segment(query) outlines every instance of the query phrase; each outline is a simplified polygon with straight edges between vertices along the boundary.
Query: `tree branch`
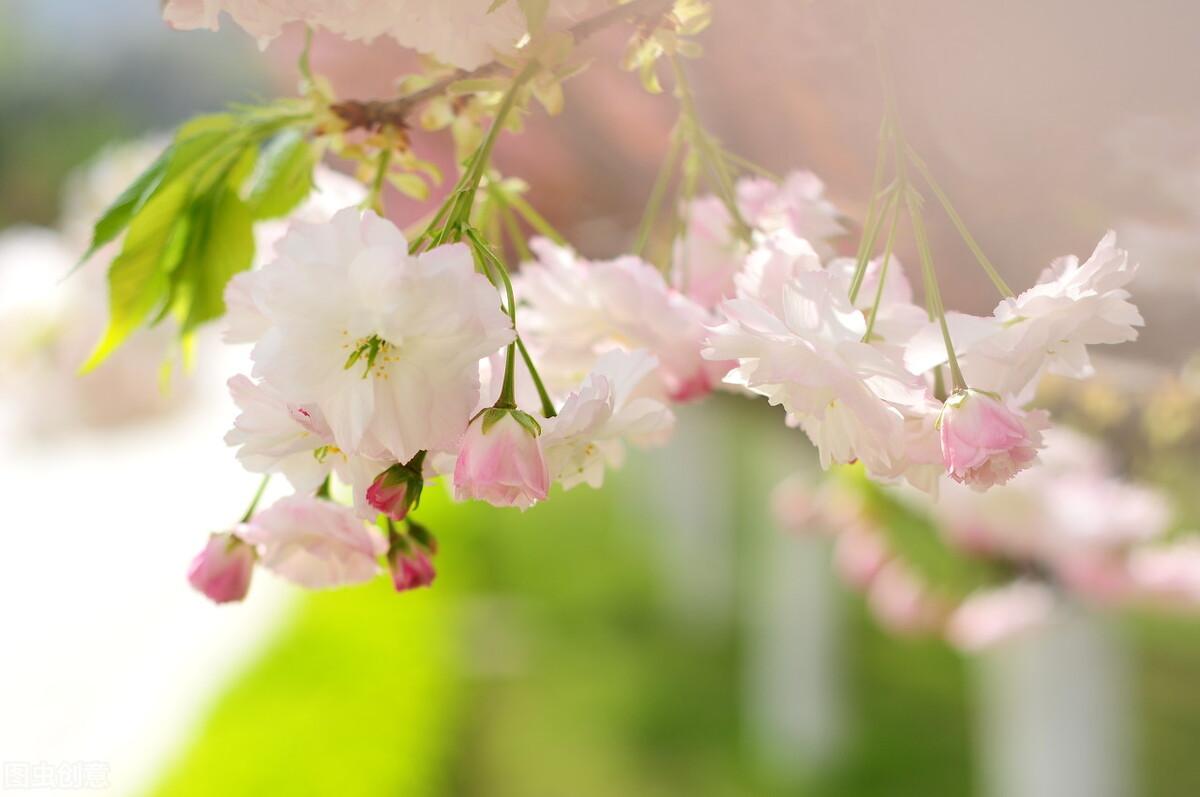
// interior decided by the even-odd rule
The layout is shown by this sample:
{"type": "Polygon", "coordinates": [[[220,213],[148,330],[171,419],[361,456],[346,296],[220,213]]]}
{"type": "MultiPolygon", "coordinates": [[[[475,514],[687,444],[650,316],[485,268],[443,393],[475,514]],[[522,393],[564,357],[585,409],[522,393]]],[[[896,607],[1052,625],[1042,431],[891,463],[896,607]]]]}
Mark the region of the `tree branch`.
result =
{"type": "MultiPolygon", "coordinates": [[[[348,100],[331,105],[331,110],[345,121],[350,129],[362,128],[375,129],[387,125],[404,127],[408,116],[415,108],[444,93],[452,84],[462,80],[489,77],[501,71],[506,67],[501,61],[494,60],[473,70],[460,70],[415,92],[388,100],[348,100]]],[[[622,5],[618,5],[572,26],[567,29],[576,42],[581,42],[599,31],[625,19],[653,17],[667,12],[673,6],[673,0],[633,0],[622,5]]]]}

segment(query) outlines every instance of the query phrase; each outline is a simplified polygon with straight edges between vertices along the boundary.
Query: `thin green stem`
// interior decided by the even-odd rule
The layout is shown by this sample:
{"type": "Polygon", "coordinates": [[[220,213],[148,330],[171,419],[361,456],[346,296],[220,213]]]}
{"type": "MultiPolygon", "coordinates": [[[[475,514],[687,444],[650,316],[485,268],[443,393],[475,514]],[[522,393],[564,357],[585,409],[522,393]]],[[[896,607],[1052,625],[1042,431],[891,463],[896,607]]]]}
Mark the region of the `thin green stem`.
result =
{"type": "Polygon", "coordinates": [[[495,407],[514,409],[517,407],[515,400],[515,356],[516,346],[515,342],[508,345],[506,352],[505,366],[501,391],[495,407]]]}
{"type": "Polygon", "coordinates": [[[860,249],[849,291],[849,297],[852,304],[857,302],[858,294],[864,281],[867,268],[879,234],[887,217],[891,212],[893,220],[893,232],[895,225],[894,221],[898,214],[898,208],[900,191],[894,187],[885,192],[883,198],[886,204],[882,212],[877,214],[864,231],[864,245],[860,249]]]}
{"type": "Polygon", "coordinates": [[[775,182],[781,182],[782,177],[776,173],[748,159],[734,153],[720,145],[721,155],[730,163],[746,171],[775,182]]]}
{"type": "Polygon", "coordinates": [[[532,227],[540,234],[560,246],[566,246],[566,239],[540,214],[522,197],[514,193],[508,195],[510,206],[532,227]]]}
{"type": "Polygon", "coordinates": [[[522,339],[518,336],[516,340],[516,344],[537,391],[542,405],[542,413],[545,418],[552,418],[557,414],[552,401],[522,339]]]}
{"type": "Polygon", "coordinates": [[[1014,296],[1013,292],[984,253],[975,239],[941,187],[933,176],[927,165],[909,145],[905,144],[905,150],[909,160],[920,174],[939,201],[950,220],[993,284],[1003,297],[1010,298],[1014,296]]]}
{"type": "Polygon", "coordinates": [[[239,523],[247,523],[252,517],[262,497],[271,478],[271,474],[265,474],[262,478],[257,489],[239,523]]]}
{"type": "Polygon", "coordinates": [[[751,230],[738,207],[733,179],[728,170],[720,148],[701,124],[687,76],[677,56],[670,55],[669,59],[675,76],[676,92],[680,102],[685,131],[689,144],[698,151],[713,183],[713,189],[730,214],[736,236],[747,243],[751,238],[751,230]]]}
{"type": "Polygon", "coordinates": [[[637,231],[633,248],[633,254],[640,256],[644,253],[672,176],[673,176],[675,163],[678,160],[682,143],[682,135],[677,124],[670,133],[668,148],[656,176],[640,223],[637,231]]]}
{"type": "Polygon", "coordinates": [[[857,263],[865,263],[869,258],[874,246],[874,240],[868,238],[868,231],[876,224],[878,219],[880,194],[887,160],[887,146],[889,142],[889,118],[886,113],[878,131],[877,151],[876,162],[870,190],[870,197],[866,217],[864,223],[864,233],[857,252],[857,263]]]}
{"type": "Polygon", "coordinates": [[[516,327],[516,307],[515,296],[510,277],[503,263],[474,227],[467,226],[464,231],[469,242],[485,263],[489,280],[495,284],[495,279],[490,275],[491,268],[495,268],[503,284],[506,295],[506,311],[509,315],[515,331],[516,327]]]}
{"type": "Polygon", "coordinates": [[[935,272],[930,248],[919,206],[914,192],[910,192],[907,197],[907,203],[914,236],[923,271],[927,303],[931,313],[938,322],[945,346],[954,390],[966,389],[967,384],[959,365],[950,334],[935,272]]]}
{"type": "Polygon", "coordinates": [[[382,201],[383,184],[391,162],[392,150],[388,147],[380,152],[376,169],[367,197],[364,199],[362,207],[366,209],[370,209],[382,216],[384,212],[382,201]]]}
{"type": "MultiPolygon", "coordinates": [[[[901,214],[898,199],[893,197],[892,204],[892,218],[885,246],[883,258],[878,276],[878,281],[872,306],[863,338],[863,342],[870,342],[885,288],[888,268],[894,249],[894,244],[899,218],[901,214]]],[[[853,302],[858,290],[852,289],[851,300],[853,302]]]]}
{"type": "Polygon", "coordinates": [[[492,201],[496,206],[505,231],[512,243],[521,261],[531,261],[533,257],[526,237],[520,226],[518,219],[508,203],[507,198],[502,191],[498,189],[494,183],[489,183],[487,190],[492,201]]]}
{"type": "Polygon", "coordinates": [[[536,60],[530,60],[518,73],[505,93],[497,110],[492,123],[479,146],[466,162],[464,171],[455,188],[446,199],[431,225],[413,245],[430,237],[435,247],[449,240],[461,239],[463,224],[468,223],[479,185],[487,169],[494,145],[516,101],[516,97],[520,90],[536,73],[541,67],[536,60]]]}

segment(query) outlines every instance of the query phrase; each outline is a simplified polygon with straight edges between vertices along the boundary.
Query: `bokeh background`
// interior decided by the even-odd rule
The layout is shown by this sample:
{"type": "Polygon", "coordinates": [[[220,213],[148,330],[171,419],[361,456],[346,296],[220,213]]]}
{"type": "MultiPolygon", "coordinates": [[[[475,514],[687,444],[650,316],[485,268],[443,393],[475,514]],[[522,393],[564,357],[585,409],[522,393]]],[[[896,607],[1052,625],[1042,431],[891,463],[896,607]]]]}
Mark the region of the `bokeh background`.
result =
{"type": "MultiPolygon", "coordinates": [[[[245,358],[202,339],[196,369],[160,391],[156,347],[119,377],[0,383],[0,488],[6,519],[0,539],[0,759],[6,778],[57,772],[51,792],[78,793],[62,773],[87,773],[89,788],[120,795],[475,795],[525,797],[636,795],[953,795],[1004,792],[996,767],[1039,767],[1099,773],[1058,794],[1200,794],[1200,628],[1190,617],[1089,616],[1074,654],[1044,665],[1017,696],[1001,656],[965,658],[936,641],[888,636],[832,575],[826,541],[783,534],[769,512],[768,493],[789,472],[817,470],[808,443],[762,406],[727,396],[681,410],[679,432],[669,448],[635,455],[600,493],[579,488],[525,514],[452,504],[434,487],[422,509],[443,544],[436,589],[395,597],[387,584],[309,596],[260,573],[246,604],[215,609],[188,588],[182,574],[207,533],[238,517],[255,485],[220,440],[233,415],[222,384],[245,358]],[[999,725],[1034,721],[1031,755],[996,749],[999,725]],[[1109,757],[1092,761],[1076,736],[1100,732],[1109,757]],[[1036,717],[1011,715],[1022,699],[1042,706],[1036,717]],[[130,387],[154,397],[131,408],[130,387]]],[[[909,2],[885,5],[882,28],[908,133],[1010,284],[1027,285],[1055,255],[1088,252],[1108,226],[1142,264],[1134,294],[1148,321],[1143,337],[1105,360],[1100,385],[1073,401],[1074,418],[1125,445],[1122,409],[1165,403],[1167,448],[1139,447],[1125,467],[1170,489],[1183,525],[1200,526],[1195,436],[1200,240],[1200,10],[1181,2],[909,2]]],[[[296,30],[262,53],[242,31],[176,33],[162,25],[155,0],[7,0],[0,8],[0,230],[68,226],[83,164],[121,142],[162,134],[191,114],[295,90],[296,30]]],[[[691,64],[702,114],[729,148],[777,171],[812,168],[848,215],[862,218],[882,102],[866,6],[839,0],[718,0],[704,60],[691,64]]],[[[627,249],[675,113],[669,97],[648,95],[616,65],[624,34],[614,31],[589,44],[597,63],[568,84],[566,112],[499,144],[499,167],[532,183],[531,199],[585,253],[604,257],[627,249]]],[[[385,97],[414,61],[389,43],[352,46],[318,35],[312,61],[347,98],[385,97]]],[[[939,216],[930,226],[948,305],[986,312],[994,298],[951,228],[939,216]]],[[[80,273],[66,288],[80,307],[103,308],[101,281],[80,273]]],[[[0,311],[21,305],[30,283],[0,280],[0,311]]],[[[446,141],[418,136],[418,151],[449,165],[446,141]]],[[[397,221],[412,220],[416,206],[387,197],[397,221]]]]}

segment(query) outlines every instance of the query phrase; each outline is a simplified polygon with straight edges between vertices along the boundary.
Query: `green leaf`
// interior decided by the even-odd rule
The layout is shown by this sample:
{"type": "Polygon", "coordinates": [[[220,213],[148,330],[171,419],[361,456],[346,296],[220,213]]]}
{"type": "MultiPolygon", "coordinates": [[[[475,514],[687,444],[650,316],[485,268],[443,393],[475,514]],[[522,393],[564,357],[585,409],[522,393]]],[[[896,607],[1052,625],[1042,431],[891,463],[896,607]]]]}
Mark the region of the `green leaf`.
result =
{"type": "Polygon", "coordinates": [[[303,134],[296,130],[288,130],[275,137],[264,151],[251,181],[245,201],[254,219],[266,219],[284,216],[301,203],[313,189],[313,171],[316,161],[312,147],[303,134]]]}
{"type": "Polygon", "coordinates": [[[517,0],[519,6],[526,19],[527,27],[530,34],[535,34],[541,30],[545,20],[549,6],[549,0],[517,0]]]}
{"type": "Polygon", "coordinates": [[[175,288],[172,300],[173,309],[182,318],[182,332],[186,334],[205,322],[220,317],[226,311],[223,296],[225,287],[231,277],[251,266],[254,254],[253,217],[249,206],[238,196],[230,185],[194,207],[189,250],[176,270],[175,288]]]}
{"type": "Polygon", "coordinates": [[[117,198],[104,212],[95,224],[91,243],[87,251],[80,260],[80,263],[87,261],[97,250],[114,239],[127,228],[131,220],[141,209],[150,196],[157,188],[166,171],[174,149],[173,145],[167,147],[117,198]]]}
{"type": "Polygon", "coordinates": [[[169,273],[177,262],[187,239],[188,220],[182,212],[189,198],[188,186],[185,182],[177,181],[162,190],[156,191],[130,224],[121,251],[110,264],[108,273],[110,317],[107,329],[81,370],[85,372],[92,370],[120,345],[147,316],[167,298],[169,287],[169,273]]]}

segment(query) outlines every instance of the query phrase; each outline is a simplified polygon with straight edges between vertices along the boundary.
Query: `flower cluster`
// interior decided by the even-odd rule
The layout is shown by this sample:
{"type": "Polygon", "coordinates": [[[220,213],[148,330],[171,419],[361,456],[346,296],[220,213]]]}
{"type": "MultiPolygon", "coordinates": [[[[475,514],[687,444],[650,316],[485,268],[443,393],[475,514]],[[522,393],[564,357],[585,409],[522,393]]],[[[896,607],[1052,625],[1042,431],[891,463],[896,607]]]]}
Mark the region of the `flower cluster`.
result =
{"type": "Polygon", "coordinates": [[[1024,294],[1003,300],[990,317],[945,314],[953,349],[947,348],[942,325],[916,306],[901,263],[893,257],[867,262],[857,294],[863,301],[852,301],[855,262],[836,258],[823,267],[813,247],[786,230],[757,235],[734,280],[735,296],[718,304],[719,321],[711,330],[705,355],[715,361],[735,361],[724,381],[763,396],[787,410],[789,423],[801,427],[818,448],[823,466],[861,462],[871,476],[883,481],[902,480],[933,493],[943,472],[956,481],[981,489],[1004,483],[1036,460],[1048,420],[1044,413],[1023,411],[1041,375],[1048,372],[1080,377],[1090,374],[1087,345],[1133,340],[1142,320],[1124,288],[1136,271],[1108,233],[1083,265],[1074,257],[1060,259],[1024,294]],[[942,392],[943,368],[956,353],[956,383],[948,396],[942,392]]]}
{"type": "Polygon", "coordinates": [[[612,350],[597,356],[571,390],[557,391],[540,419],[518,408],[497,377],[517,378],[512,363],[497,368],[496,357],[515,343],[514,324],[465,243],[450,243],[414,255],[400,230],[370,211],[347,207],[322,222],[296,220],[273,245],[274,259],[228,282],[226,341],[251,345],[252,374],[232,377],[228,387],[240,412],[226,439],[247,471],[283,475],[296,492],[210,542],[193,567],[193,583],[216,601],[228,600],[233,585],[249,586],[241,571],[251,560],[308,589],[331,587],[372,579],[385,552],[398,589],[426,585],[433,579],[433,537],[409,517],[428,479],[451,474],[455,498],[525,508],[547,497],[552,483],[601,485],[605,466],[620,464],[624,440],[653,444],[669,433],[674,419],[653,384],[659,363],[645,350],[612,350]],[[352,508],[327,500],[331,477],[351,488],[352,508]]]}
{"type": "MultiPolygon", "coordinates": [[[[240,412],[227,438],[246,470],[284,476],[296,492],[210,542],[193,569],[193,583],[218,601],[244,595],[255,562],[309,588],[336,586],[372,578],[385,556],[398,590],[430,583],[437,543],[413,517],[427,481],[445,476],[455,498],[528,509],[560,486],[602,485],[606,468],[620,464],[626,443],[660,444],[672,430],[671,403],[700,400],[717,389],[766,398],[814,443],[823,467],[855,463],[875,482],[904,483],[934,495],[943,483],[982,491],[1021,478],[1053,437],[1047,412],[1027,409],[1042,375],[1090,376],[1089,346],[1133,341],[1143,321],[1127,289],[1137,270],[1109,232],[1088,259],[1060,258],[1027,291],[1015,296],[984,255],[925,165],[905,140],[893,99],[886,105],[874,185],[855,258],[836,256],[850,225],[807,170],[777,178],[728,151],[702,124],[681,59],[695,56],[712,8],[701,0],[443,0],[166,0],[163,15],[174,28],[216,28],[222,12],[265,44],[293,21],[356,41],[388,36],[441,62],[401,81],[404,93],[390,100],[336,101],[327,81],[312,72],[307,46],[299,63],[305,97],[195,119],[181,127],[171,145],[99,219],[92,242],[97,250],[129,230],[113,271],[136,270],[143,279],[113,278],[110,325],[88,366],[100,361],[139,323],[174,314],[183,334],[226,314],[226,341],[251,346],[252,370],[228,383],[240,412]],[[638,70],[647,91],[660,92],[657,64],[669,61],[679,113],[630,254],[594,261],[574,251],[490,160],[501,131],[517,129],[535,99],[551,114],[562,108],[562,82],[585,66],[572,45],[617,20],[635,27],[624,67],[638,70]],[[925,230],[919,173],[1003,298],[987,317],[945,311],[925,230]],[[384,185],[423,200],[441,172],[415,154],[408,133],[415,113],[427,130],[450,129],[462,160],[457,182],[411,240],[384,216],[384,185]],[[921,268],[923,308],[895,251],[897,225],[906,211],[921,268]],[[320,155],[328,150],[355,162],[360,181],[321,177],[320,155]],[[669,233],[657,259],[656,219],[669,217],[669,233]],[[327,185],[324,202],[308,198],[312,183],[327,185]],[[527,261],[510,276],[506,252],[527,261]],[[348,487],[348,507],[330,500],[348,487]]],[[[875,572],[860,551],[856,564],[906,617],[936,618],[915,581],[895,566],[875,572]]]]}

